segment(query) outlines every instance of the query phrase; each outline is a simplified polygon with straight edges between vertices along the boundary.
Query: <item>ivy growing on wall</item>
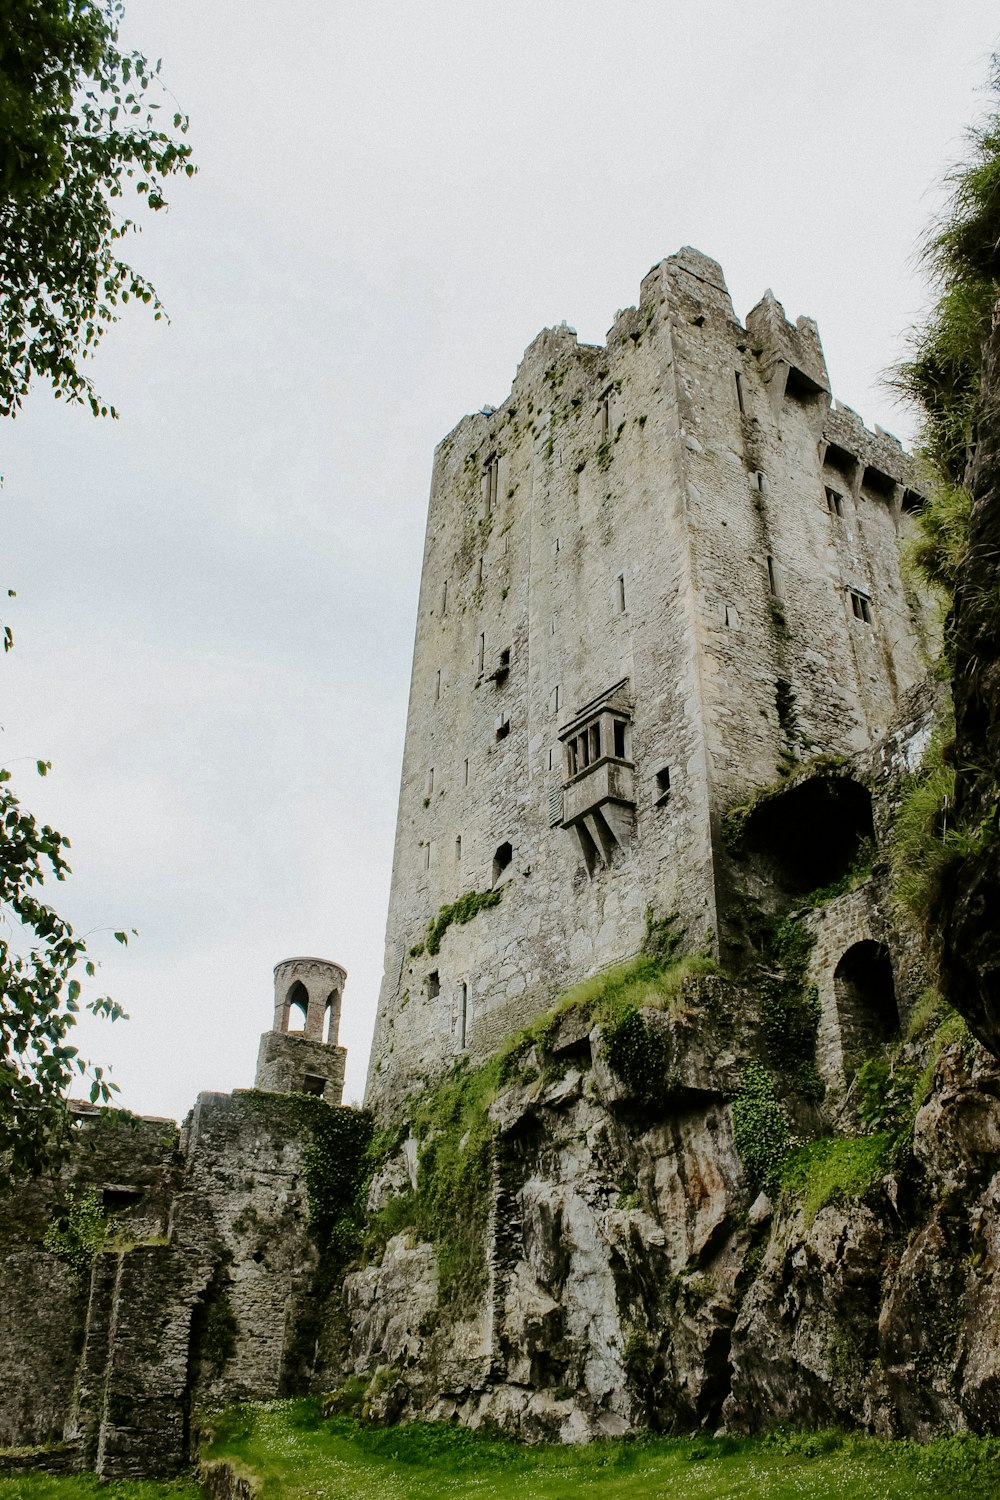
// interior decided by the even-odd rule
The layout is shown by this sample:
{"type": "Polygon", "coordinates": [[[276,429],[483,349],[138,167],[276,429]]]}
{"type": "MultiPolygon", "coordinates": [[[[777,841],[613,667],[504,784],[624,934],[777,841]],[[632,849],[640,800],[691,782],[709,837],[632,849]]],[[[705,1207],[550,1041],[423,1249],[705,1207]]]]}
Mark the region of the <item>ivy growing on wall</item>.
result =
{"type": "Polygon", "coordinates": [[[781,1073],[791,1089],[810,1098],[822,1097],[823,1087],[815,1062],[815,1052],[820,1013],[818,990],[806,979],[809,957],[816,938],[804,924],[788,916],[762,926],[763,954],[756,976],[763,1034],[772,1066],[781,1073]]]}
{"type": "Polygon", "coordinates": [[[606,1039],[608,1063],[640,1105],[649,1108],[663,1097],[669,1057],[667,1045],[663,1037],[651,1027],[638,1010],[629,1009],[609,1031],[606,1039]]]}
{"type": "Polygon", "coordinates": [[[88,1275],[95,1259],[105,1244],[109,1229],[109,1221],[96,1190],[91,1187],[78,1198],[71,1192],[64,1212],[54,1219],[45,1233],[44,1248],[55,1254],[69,1266],[76,1277],[81,1279],[88,1275]]]}
{"type": "Polygon", "coordinates": [[[374,1133],[374,1123],[370,1112],[345,1106],[331,1107],[317,1099],[312,1122],[313,1136],[303,1156],[304,1178],[309,1202],[309,1222],[324,1249],[338,1262],[348,1261],[360,1245],[364,1221],[363,1190],[371,1174],[373,1164],[369,1155],[374,1133]]]}
{"type": "Polygon", "coordinates": [[[776,1097],[772,1080],[768,1070],[758,1063],[750,1062],[744,1068],[739,1092],[731,1105],[734,1142],[751,1189],[773,1194],[779,1185],[781,1170],[789,1151],[791,1140],[788,1119],[783,1107],[776,1097]]]}

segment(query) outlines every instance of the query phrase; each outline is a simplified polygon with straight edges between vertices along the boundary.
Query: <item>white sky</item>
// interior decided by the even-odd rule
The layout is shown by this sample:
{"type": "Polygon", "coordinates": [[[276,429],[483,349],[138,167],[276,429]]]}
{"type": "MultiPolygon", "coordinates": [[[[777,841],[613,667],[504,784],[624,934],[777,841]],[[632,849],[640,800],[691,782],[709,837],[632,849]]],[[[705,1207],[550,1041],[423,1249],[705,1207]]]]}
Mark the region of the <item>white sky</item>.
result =
{"type": "Polygon", "coordinates": [[[173,318],[169,328],[131,313],[110,336],[93,373],[122,420],[103,423],[54,402],[41,384],[1,437],[3,585],[14,587],[15,651],[2,662],[1,755],[29,807],[72,837],[74,876],[50,898],[92,938],[102,985],[132,1012],[129,1024],[85,1028],[89,1053],[112,1064],[127,1106],[182,1117],[199,1090],[252,1084],[258,1036],[270,1024],[272,964],[299,953],[331,956],[348,968],[342,1037],[349,1048],[348,1097],[361,1097],[377,996],[427,491],[434,445],[465,412],[504,399],[522,351],[541,327],[564,319],[597,343],[651,264],[688,242],[721,261],[741,317],[770,285],[790,314],[817,318],[837,396],[907,440],[913,423],[878,382],[928,298],[914,255],[966,126],[982,109],[990,55],[1000,38],[995,0],[841,0],[835,7],[793,0],[422,0],[287,0],[281,7],[226,0],[129,0],[128,39],[156,58],[190,121],[200,171],[129,247],[130,258],[153,279],[173,318]],[[110,937],[116,927],[140,930],[124,951],[110,937]],[[45,782],[30,769],[37,756],[55,763],[45,782]]]}

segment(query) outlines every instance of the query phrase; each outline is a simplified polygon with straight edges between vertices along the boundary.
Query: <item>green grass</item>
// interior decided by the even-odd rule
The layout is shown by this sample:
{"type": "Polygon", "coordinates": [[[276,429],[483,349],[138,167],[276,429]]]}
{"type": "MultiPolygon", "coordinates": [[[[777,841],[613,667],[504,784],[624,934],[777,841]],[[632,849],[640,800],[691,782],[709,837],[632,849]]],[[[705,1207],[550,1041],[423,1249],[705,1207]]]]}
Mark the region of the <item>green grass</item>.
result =
{"type": "Polygon", "coordinates": [[[894,1133],[885,1132],[866,1136],[821,1138],[808,1143],[791,1153],[781,1170],[781,1185],[785,1193],[801,1200],[806,1224],[811,1225],[820,1209],[833,1201],[863,1196],[889,1170],[896,1141],[894,1133]]]}
{"type": "Polygon", "coordinates": [[[0,1474],[0,1500],[205,1500],[198,1486],[190,1479],[165,1482],[143,1481],[120,1481],[103,1484],[92,1474],[62,1476],[41,1474],[7,1476],[0,1474]]]}
{"type": "Polygon", "coordinates": [[[552,1008],[508,1041],[501,1052],[506,1056],[522,1053],[535,1043],[545,1047],[557,1032],[560,1022],[571,1012],[575,1011],[606,1028],[614,1026],[630,1012],[646,1008],[667,1010],[682,1008],[690,997],[686,993],[686,981],[720,973],[717,963],[707,954],[699,953],[665,959],[643,952],[629,962],[598,973],[563,992],[552,1008]]]}
{"type": "Polygon", "coordinates": [[[219,1421],[208,1457],[227,1460],[259,1482],[260,1500],[338,1500],[438,1500],[442,1497],[486,1497],[490,1500],[570,1500],[574,1496],[607,1500],[730,1500],[790,1500],[794,1497],[900,1500],[961,1496],[968,1500],[995,1496],[1000,1441],[952,1438],[925,1447],[835,1434],[787,1434],[765,1438],[660,1438],[569,1447],[554,1443],[530,1448],[444,1424],[417,1423],[395,1428],[367,1428],[345,1418],[321,1418],[316,1400],[231,1409],[219,1421]]]}

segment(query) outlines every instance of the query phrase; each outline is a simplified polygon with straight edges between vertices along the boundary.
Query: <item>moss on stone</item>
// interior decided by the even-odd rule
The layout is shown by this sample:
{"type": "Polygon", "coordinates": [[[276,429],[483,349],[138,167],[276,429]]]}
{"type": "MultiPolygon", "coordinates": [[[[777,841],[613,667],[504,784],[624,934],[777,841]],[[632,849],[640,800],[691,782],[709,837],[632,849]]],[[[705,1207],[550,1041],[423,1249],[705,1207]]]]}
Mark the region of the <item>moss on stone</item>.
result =
{"type": "Polygon", "coordinates": [[[494,890],[482,891],[468,891],[454,902],[442,906],[437,915],[429,924],[423,946],[429,955],[436,955],[440,950],[442,940],[449,927],[455,923],[464,925],[472,921],[480,912],[497,906],[502,898],[502,887],[494,890]]]}

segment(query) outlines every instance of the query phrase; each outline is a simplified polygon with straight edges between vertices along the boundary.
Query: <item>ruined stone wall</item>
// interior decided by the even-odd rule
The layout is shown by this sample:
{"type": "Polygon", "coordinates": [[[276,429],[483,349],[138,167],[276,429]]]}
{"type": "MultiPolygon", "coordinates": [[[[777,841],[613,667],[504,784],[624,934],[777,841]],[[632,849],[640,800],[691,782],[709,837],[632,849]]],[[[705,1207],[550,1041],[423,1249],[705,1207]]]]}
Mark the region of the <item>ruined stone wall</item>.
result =
{"type": "Polygon", "coordinates": [[[81,1196],[88,1188],[135,1191],[136,1197],[117,1210],[122,1234],[129,1238],[165,1236],[170,1204],[178,1179],[178,1131],[173,1121],[106,1119],[97,1112],[83,1111],[76,1116],[71,1162],[56,1180],[46,1177],[26,1182],[0,1205],[0,1446],[45,1444],[61,1440],[73,1413],[75,1381],[84,1338],[90,1284],[74,1276],[66,1264],[42,1245],[47,1228],[66,1206],[71,1186],[81,1196]]]}
{"type": "Polygon", "coordinates": [[[311,1137],[309,1102],[272,1093],[202,1094],[182,1134],[172,1122],[81,1114],[70,1153],[60,1173],[23,1185],[0,1206],[0,1447],[70,1442],[83,1462],[106,1478],[171,1474],[187,1463],[191,1404],[197,1399],[266,1399],[301,1381],[303,1327],[308,1320],[317,1253],[309,1235],[302,1172],[303,1153],[311,1137]],[[43,1243],[48,1226],[91,1186],[97,1191],[111,1218],[109,1236],[91,1269],[78,1275],[43,1243]]]}
{"type": "Polygon", "coordinates": [[[716,851],[720,816],[731,801],[813,753],[856,753],[884,733],[919,674],[915,625],[900,579],[897,536],[910,468],[897,442],[831,405],[819,337],[807,319],[792,327],[770,295],[740,326],[716,262],[688,249],[656,266],[644,280],[639,306],[620,313],[604,347],[580,346],[566,327],[542,332],[526,352],[504,405],[464,419],[437,450],[427,527],[379,1011],[369,1075],[369,1100],[384,1108],[463,1051],[483,1057],[564,987],[638,951],[647,910],[679,913],[691,946],[716,940],[727,883],[716,851]],[[576,715],[616,685],[628,724],[624,757],[614,760],[624,791],[578,839],[564,744],[576,715]],[[448,929],[436,954],[422,950],[428,923],[465,892],[498,882],[503,886],[500,904],[448,929]],[[498,873],[494,857],[509,844],[511,862],[498,873]]]}

